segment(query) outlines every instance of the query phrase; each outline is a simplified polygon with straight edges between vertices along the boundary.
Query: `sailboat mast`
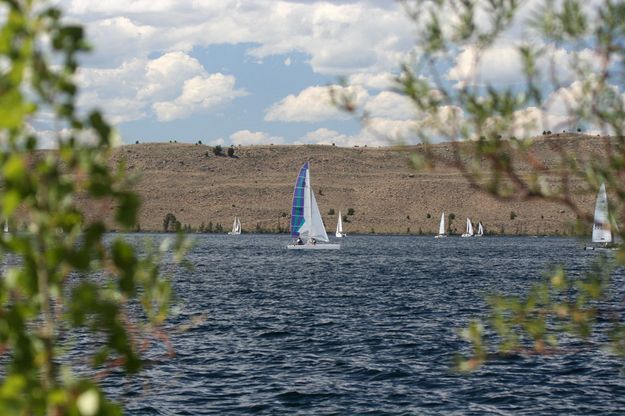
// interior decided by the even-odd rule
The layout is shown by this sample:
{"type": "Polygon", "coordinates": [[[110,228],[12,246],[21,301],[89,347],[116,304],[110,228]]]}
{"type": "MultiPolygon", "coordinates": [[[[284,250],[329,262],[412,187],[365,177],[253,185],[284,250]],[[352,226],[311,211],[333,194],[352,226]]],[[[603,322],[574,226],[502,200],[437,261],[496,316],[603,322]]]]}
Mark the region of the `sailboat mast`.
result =
{"type": "Polygon", "coordinates": [[[305,190],[307,198],[304,198],[305,205],[304,210],[304,215],[305,223],[309,225],[310,230],[310,234],[312,234],[312,189],[310,181],[310,162],[308,162],[308,169],[306,170],[305,181],[305,190]]]}

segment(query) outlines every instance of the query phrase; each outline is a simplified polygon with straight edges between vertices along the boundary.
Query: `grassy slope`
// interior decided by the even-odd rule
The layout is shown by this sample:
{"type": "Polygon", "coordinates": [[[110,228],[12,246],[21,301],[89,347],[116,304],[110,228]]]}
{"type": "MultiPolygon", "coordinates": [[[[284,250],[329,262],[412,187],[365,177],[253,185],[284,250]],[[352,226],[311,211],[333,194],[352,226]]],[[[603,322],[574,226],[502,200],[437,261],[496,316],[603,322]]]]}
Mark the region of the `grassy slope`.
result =
{"type": "MultiPolygon", "coordinates": [[[[236,148],[236,158],[214,156],[209,146],[185,144],[151,143],[124,146],[116,150],[114,161],[124,160],[129,174],[137,177],[136,189],[144,200],[139,221],[143,230],[161,230],[164,216],[171,211],[181,223],[197,227],[203,222],[221,223],[226,229],[230,227],[234,216],[240,216],[245,231],[253,231],[257,225],[266,229],[288,228],[288,217],[282,217],[282,213],[289,213],[294,180],[301,165],[307,160],[311,161],[312,183],[327,229],[334,229],[337,215],[327,215],[329,208],[345,213],[352,207],[356,213],[345,226],[347,232],[406,233],[409,227],[411,233],[433,234],[437,228],[441,212],[454,213],[456,217],[452,228],[461,234],[466,217],[483,222],[488,232],[512,234],[563,233],[576,218],[569,209],[540,201],[501,202],[473,190],[458,172],[447,170],[417,172],[408,167],[409,152],[418,149],[366,148],[343,148],[328,146],[254,146],[236,148]],[[509,219],[512,210],[518,215],[514,220],[509,219]]],[[[599,139],[582,136],[564,136],[538,140],[536,147],[537,156],[549,165],[557,160],[559,147],[582,155],[597,147],[599,139]]],[[[436,153],[442,157],[449,157],[452,151],[447,143],[436,147],[436,153]]],[[[589,211],[593,209],[594,195],[585,195],[578,197],[589,211]]],[[[94,215],[103,215],[109,207],[94,210],[94,215]]]]}

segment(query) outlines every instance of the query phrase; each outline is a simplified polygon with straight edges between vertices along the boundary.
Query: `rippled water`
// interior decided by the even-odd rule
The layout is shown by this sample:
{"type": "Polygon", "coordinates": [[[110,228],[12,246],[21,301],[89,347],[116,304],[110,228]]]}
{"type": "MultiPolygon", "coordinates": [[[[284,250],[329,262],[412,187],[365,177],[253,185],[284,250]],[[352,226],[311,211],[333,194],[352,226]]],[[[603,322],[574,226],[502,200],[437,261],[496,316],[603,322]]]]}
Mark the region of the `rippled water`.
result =
{"type": "MultiPolygon", "coordinates": [[[[551,264],[562,263],[571,275],[580,276],[597,254],[581,250],[581,243],[570,239],[485,237],[481,239],[414,237],[349,236],[340,251],[286,251],[287,236],[199,236],[188,257],[195,269],[191,272],[179,270],[176,274],[177,315],[172,317],[170,334],[177,356],[161,360],[133,379],[111,377],[105,380],[105,388],[133,415],[260,414],[621,414],[625,412],[625,375],[622,362],[606,353],[584,352],[552,357],[533,357],[496,360],[471,375],[458,375],[452,371],[453,356],[467,347],[456,331],[485,310],[484,295],[493,291],[524,292],[551,264]],[[184,333],[175,329],[195,318],[197,323],[184,333]]],[[[621,271],[613,284],[620,289],[625,281],[621,271]]]]}

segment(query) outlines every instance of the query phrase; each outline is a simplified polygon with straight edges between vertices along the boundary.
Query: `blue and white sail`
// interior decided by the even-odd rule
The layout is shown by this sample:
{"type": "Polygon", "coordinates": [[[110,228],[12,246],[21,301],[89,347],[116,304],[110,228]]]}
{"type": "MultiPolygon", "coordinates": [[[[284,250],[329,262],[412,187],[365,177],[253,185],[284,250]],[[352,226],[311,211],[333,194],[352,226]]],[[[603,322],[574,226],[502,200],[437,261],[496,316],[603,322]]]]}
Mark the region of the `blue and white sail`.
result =
{"type": "Polygon", "coordinates": [[[309,164],[307,161],[301,168],[297,178],[294,190],[291,215],[291,236],[295,238],[312,239],[327,242],[329,241],[319,210],[315,197],[310,184],[309,164]]]}

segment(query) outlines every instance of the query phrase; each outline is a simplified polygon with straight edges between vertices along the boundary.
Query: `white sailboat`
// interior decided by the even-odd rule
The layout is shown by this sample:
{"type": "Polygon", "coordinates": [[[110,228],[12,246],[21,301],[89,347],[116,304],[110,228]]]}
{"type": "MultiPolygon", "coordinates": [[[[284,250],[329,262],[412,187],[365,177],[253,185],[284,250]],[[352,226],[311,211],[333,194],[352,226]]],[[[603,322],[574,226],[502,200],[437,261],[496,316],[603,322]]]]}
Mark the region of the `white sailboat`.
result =
{"type": "Polygon", "coordinates": [[[335,235],[337,238],[341,238],[346,236],[346,233],[343,232],[342,217],[341,212],[340,210],[338,214],[338,218],[335,235]]]}
{"type": "Polygon", "coordinates": [[[9,231],[8,219],[5,219],[4,228],[4,233],[8,233],[9,231]]]}
{"type": "Polygon", "coordinates": [[[291,216],[291,236],[295,238],[295,242],[287,245],[287,249],[339,249],[341,244],[320,244],[317,242],[329,242],[329,241],[310,182],[309,162],[306,162],[302,167],[298,175],[294,189],[291,216]]]}
{"type": "Polygon", "coordinates": [[[241,233],[241,223],[239,218],[237,217],[235,217],[232,230],[229,233],[228,231],[228,235],[240,235],[241,233]]]}
{"type": "Polygon", "coordinates": [[[478,222],[478,229],[476,235],[475,233],[475,237],[479,237],[483,236],[484,232],[483,226],[481,222],[478,222]]]}
{"type": "Polygon", "coordinates": [[[445,232],[445,216],[444,211],[441,216],[441,219],[439,225],[439,231],[435,238],[440,238],[447,237],[446,233],[445,232]]]}
{"type": "Polygon", "coordinates": [[[593,246],[587,246],[585,249],[606,248],[614,242],[610,223],[608,207],[607,195],[604,182],[602,183],[597,196],[594,214],[592,237],[593,246]]]}
{"type": "Polygon", "coordinates": [[[467,218],[466,232],[461,235],[461,237],[473,237],[474,235],[473,227],[471,222],[469,218],[467,218]]]}

